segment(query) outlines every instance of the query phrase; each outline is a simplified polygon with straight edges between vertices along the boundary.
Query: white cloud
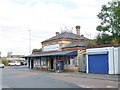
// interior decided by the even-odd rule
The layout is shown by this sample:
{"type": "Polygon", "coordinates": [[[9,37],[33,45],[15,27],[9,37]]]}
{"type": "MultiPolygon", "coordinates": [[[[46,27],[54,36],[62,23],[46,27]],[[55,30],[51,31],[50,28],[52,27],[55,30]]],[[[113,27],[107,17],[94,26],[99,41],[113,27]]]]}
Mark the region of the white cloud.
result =
{"type": "Polygon", "coordinates": [[[86,34],[87,31],[87,34],[92,34],[91,37],[92,38],[96,36],[97,31],[95,30],[97,25],[99,24],[98,20],[96,16],[99,11],[100,11],[101,7],[101,5],[107,2],[109,0],[91,0],[93,1],[85,0],[66,0],[61,1],[51,0],[52,1],[46,0],[0,0],[0,35],[0,41],[2,41],[2,43],[0,46],[0,51],[2,51],[2,55],[4,55],[8,52],[7,51],[11,50],[15,53],[13,54],[28,54],[29,50],[29,34],[28,30],[31,30],[32,34],[32,49],[35,48],[40,48],[41,46],[40,42],[53,36],[54,36],[56,31],[61,31],[60,28],[64,29],[65,26],[67,26],[67,28],[74,28],[74,34],[75,32],[75,25],[80,25],[81,27],[81,34],[87,35],[86,34]]]}

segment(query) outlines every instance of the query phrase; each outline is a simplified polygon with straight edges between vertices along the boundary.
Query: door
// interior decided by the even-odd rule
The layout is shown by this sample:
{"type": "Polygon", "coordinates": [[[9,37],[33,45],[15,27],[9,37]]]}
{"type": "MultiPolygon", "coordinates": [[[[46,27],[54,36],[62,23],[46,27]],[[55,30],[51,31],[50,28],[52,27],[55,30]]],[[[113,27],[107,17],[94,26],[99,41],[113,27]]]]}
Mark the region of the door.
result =
{"type": "Polygon", "coordinates": [[[61,61],[60,64],[60,70],[64,71],[64,61],[61,61]]]}
{"type": "Polygon", "coordinates": [[[88,69],[89,73],[93,73],[104,74],[108,74],[108,54],[97,54],[93,55],[88,55],[88,69]]]}
{"type": "Polygon", "coordinates": [[[34,61],[32,59],[31,61],[31,69],[33,69],[34,65],[34,61]]]}
{"type": "Polygon", "coordinates": [[[54,63],[53,57],[51,60],[51,69],[54,69],[53,65],[54,63]]]}

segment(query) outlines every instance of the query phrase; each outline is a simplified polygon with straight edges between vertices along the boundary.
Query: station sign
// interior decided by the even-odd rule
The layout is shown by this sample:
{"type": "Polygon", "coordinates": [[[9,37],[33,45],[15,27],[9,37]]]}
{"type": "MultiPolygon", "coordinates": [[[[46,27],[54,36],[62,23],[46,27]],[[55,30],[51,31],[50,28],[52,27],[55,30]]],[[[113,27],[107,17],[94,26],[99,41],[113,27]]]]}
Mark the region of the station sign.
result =
{"type": "Polygon", "coordinates": [[[52,45],[44,46],[43,49],[43,51],[56,51],[60,49],[60,45],[58,44],[54,44],[52,45]]]}

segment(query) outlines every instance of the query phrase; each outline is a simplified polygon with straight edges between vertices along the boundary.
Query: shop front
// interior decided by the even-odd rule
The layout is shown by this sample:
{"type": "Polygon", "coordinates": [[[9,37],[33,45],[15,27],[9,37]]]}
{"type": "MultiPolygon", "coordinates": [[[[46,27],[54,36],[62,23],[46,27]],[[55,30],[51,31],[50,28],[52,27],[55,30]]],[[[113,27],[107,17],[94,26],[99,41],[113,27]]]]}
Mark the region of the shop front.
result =
{"type": "Polygon", "coordinates": [[[53,52],[49,53],[37,54],[32,54],[28,56],[25,57],[28,59],[29,65],[28,63],[29,67],[29,68],[34,69],[47,70],[51,71],[55,71],[62,72],[66,70],[65,66],[69,66],[67,65],[71,66],[75,64],[76,60],[73,59],[77,56],[77,50],[73,50],[75,51],[67,51],[53,52]]]}

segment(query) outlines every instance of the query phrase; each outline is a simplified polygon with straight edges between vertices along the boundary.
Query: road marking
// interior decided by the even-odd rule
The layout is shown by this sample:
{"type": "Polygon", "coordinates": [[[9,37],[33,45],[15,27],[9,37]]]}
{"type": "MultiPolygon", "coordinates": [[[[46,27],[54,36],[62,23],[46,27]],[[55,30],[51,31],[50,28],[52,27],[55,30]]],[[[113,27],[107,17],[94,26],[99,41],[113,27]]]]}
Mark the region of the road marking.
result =
{"type": "Polygon", "coordinates": [[[92,87],[91,87],[83,85],[75,84],[78,86],[84,88],[94,88],[92,87]]]}
{"type": "Polygon", "coordinates": [[[108,88],[114,88],[111,86],[105,86],[108,88]]]}
{"type": "Polygon", "coordinates": [[[62,75],[66,75],[66,76],[71,74],[60,74],[62,75]]]}
{"type": "Polygon", "coordinates": [[[58,75],[62,75],[69,76],[71,74],[67,74],[59,73],[51,73],[49,74],[58,75]]]}

